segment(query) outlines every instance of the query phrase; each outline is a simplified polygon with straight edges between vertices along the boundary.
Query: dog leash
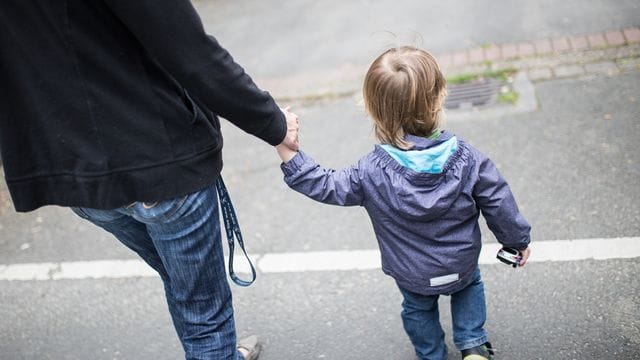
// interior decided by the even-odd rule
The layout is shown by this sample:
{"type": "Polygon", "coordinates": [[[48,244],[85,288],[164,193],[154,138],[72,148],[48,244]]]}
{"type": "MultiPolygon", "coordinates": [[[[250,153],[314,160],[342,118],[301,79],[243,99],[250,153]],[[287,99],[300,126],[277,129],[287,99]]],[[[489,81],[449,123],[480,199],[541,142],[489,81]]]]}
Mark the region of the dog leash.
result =
{"type": "Polygon", "coordinates": [[[256,272],[254,266],[246,252],[237,217],[229,195],[223,180],[221,176],[216,180],[216,187],[221,206],[221,208],[227,239],[229,250],[229,256],[228,265],[229,275],[233,282],[240,286],[246,287],[252,284],[256,278],[256,272]],[[249,281],[241,279],[236,275],[233,268],[235,242],[234,235],[249,264],[252,272],[252,277],[249,281]]]}

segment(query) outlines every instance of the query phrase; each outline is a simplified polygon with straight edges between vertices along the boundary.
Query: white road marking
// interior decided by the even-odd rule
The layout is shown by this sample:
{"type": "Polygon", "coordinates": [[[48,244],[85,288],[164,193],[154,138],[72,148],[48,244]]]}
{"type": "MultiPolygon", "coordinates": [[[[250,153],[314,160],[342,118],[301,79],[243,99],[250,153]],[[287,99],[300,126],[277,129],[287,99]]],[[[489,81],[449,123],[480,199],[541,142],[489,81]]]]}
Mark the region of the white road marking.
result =
{"type": "MultiPolygon", "coordinates": [[[[0,265],[0,281],[19,281],[77,279],[152,277],[158,276],[150,267],[140,260],[100,260],[96,261],[61,262],[57,263],[29,263],[0,265]]],[[[291,253],[273,253],[251,256],[257,270],[262,273],[275,273],[325,271],[368,270],[380,268],[380,254],[378,250],[346,250],[344,251],[326,251],[291,253]]],[[[621,238],[604,238],[546,241],[536,241],[532,243],[530,262],[561,261],[572,261],[588,259],[599,260],[633,258],[640,257],[640,237],[623,237],[621,238]]],[[[484,244],[479,260],[479,264],[494,264],[498,263],[495,257],[500,245],[496,243],[484,244]]],[[[237,256],[233,265],[238,273],[249,273],[249,268],[245,258],[237,256]]]]}

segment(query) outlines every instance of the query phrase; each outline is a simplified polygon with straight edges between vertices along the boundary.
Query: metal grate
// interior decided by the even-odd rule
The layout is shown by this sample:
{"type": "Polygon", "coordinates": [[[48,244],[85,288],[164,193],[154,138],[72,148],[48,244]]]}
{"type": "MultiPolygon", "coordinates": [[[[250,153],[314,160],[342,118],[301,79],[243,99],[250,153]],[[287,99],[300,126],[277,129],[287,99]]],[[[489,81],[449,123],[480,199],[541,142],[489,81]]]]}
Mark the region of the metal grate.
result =
{"type": "Polygon", "coordinates": [[[498,80],[491,78],[485,78],[467,83],[448,85],[448,95],[445,101],[445,108],[450,109],[469,108],[487,105],[495,101],[497,93],[500,90],[501,84],[498,80]]]}

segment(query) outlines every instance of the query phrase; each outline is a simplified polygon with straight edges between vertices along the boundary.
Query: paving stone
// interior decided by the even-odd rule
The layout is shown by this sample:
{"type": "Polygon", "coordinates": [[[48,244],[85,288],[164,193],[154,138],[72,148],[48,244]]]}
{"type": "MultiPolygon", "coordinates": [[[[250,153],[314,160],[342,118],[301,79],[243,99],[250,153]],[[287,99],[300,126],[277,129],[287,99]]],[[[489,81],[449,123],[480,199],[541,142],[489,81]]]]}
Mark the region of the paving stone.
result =
{"type": "Polygon", "coordinates": [[[477,74],[485,72],[487,70],[487,66],[484,64],[469,64],[469,65],[461,67],[456,67],[454,72],[451,73],[446,75],[452,75],[473,74],[477,74]]]}
{"type": "Polygon", "coordinates": [[[534,45],[536,50],[536,55],[542,55],[549,54],[554,51],[553,50],[551,42],[549,39],[542,39],[534,41],[534,45]]]}
{"type": "Polygon", "coordinates": [[[634,46],[629,46],[619,47],[612,49],[612,53],[610,57],[611,58],[624,58],[639,57],[640,55],[640,46],[636,45],[632,45],[634,46]]]}
{"type": "Polygon", "coordinates": [[[640,29],[636,27],[632,27],[634,28],[627,28],[623,30],[623,33],[626,39],[627,43],[631,44],[636,43],[640,43],[640,29]]]}
{"type": "Polygon", "coordinates": [[[574,37],[569,37],[569,41],[573,50],[585,50],[589,48],[589,45],[586,37],[584,36],[572,36],[574,37]]]}
{"type": "Polygon", "coordinates": [[[485,58],[485,59],[489,61],[493,61],[497,60],[501,58],[501,49],[498,45],[493,44],[489,46],[484,48],[485,58]]]}
{"type": "Polygon", "coordinates": [[[585,69],[587,73],[594,74],[600,74],[610,76],[616,75],[620,73],[620,71],[614,61],[604,61],[606,62],[601,62],[585,64],[585,69]]]}
{"type": "Polygon", "coordinates": [[[469,60],[467,51],[460,51],[453,53],[453,65],[456,66],[462,66],[468,64],[469,60]]]}
{"type": "MultiPolygon", "coordinates": [[[[442,70],[449,76],[453,73],[481,73],[487,70],[488,64],[492,70],[515,68],[525,72],[532,81],[539,81],[556,77],[570,77],[586,75],[594,77],[603,74],[608,76],[640,70],[640,27],[630,27],[622,30],[569,37],[548,38],[527,42],[485,46],[438,54],[437,59],[442,70]],[[624,46],[616,46],[612,44],[621,44],[624,46]]],[[[329,93],[341,93],[355,92],[363,79],[348,76],[352,73],[360,74],[365,72],[364,67],[355,71],[350,69],[337,73],[322,73],[312,79],[305,77],[260,79],[261,83],[280,98],[302,98],[300,94],[329,93]],[[324,86],[294,86],[298,84],[317,84],[318,82],[324,86]]]]}
{"type": "Polygon", "coordinates": [[[578,65],[562,65],[554,68],[553,71],[556,77],[570,77],[582,75],[584,74],[584,69],[582,66],[578,65]]]}
{"type": "Polygon", "coordinates": [[[536,81],[549,79],[553,77],[553,74],[550,68],[544,67],[546,68],[534,68],[530,70],[528,74],[531,81],[536,81]]]}
{"type": "Polygon", "coordinates": [[[444,68],[451,67],[453,64],[453,57],[450,53],[447,53],[436,56],[439,65],[444,68]]]}
{"type": "Polygon", "coordinates": [[[554,51],[559,52],[564,52],[570,50],[570,45],[568,39],[565,37],[556,37],[558,38],[554,38],[551,40],[554,51]]]}
{"type": "Polygon", "coordinates": [[[612,46],[617,46],[624,45],[625,41],[625,39],[621,31],[609,31],[604,34],[605,38],[606,39],[608,44],[612,46]]]}
{"type": "Polygon", "coordinates": [[[538,57],[534,58],[529,58],[522,62],[521,64],[523,68],[527,68],[531,69],[536,68],[551,68],[563,64],[563,62],[554,57],[553,58],[549,57],[538,57]]]}
{"type": "Polygon", "coordinates": [[[619,69],[623,72],[640,71],[640,58],[627,58],[625,59],[617,59],[616,63],[619,69]]]}
{"type": "Polygon", "coordinates": [[[472,63],[476,63],[483,62],[485,59],[484,55],[484,51],[482,47],[477,47],[469,50],[469,62],[472,63]]]}
{"type": "Polygon", "coordinates": [[[505,59],[511,59],[516,58],[518,57],[518,53],[516,44],[506,44],[502,46],[502,58],[505,59]]]}
{"type": "Polygon", "coordinates": [[[606,47],[607,45],[606,39],[602,33],[598,33],[594,34],[591,34],[586,37],[591,48],[592,49],[596,49],[606,47]]]}
{"type": "Polygon", "coordinates": [[[535,54],[535,48],[533,44],[528,42],[518,43],[517,48],[518,56],[521,57],[525,57],[530,56],[535,54]]]}

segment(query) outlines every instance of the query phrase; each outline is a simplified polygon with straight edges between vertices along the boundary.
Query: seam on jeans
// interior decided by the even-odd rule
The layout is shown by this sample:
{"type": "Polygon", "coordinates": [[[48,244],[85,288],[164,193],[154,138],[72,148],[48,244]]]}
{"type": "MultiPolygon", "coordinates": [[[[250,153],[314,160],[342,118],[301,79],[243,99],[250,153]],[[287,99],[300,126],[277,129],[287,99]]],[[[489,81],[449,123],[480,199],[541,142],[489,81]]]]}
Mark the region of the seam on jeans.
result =
{"type": "Polygon", "coordinates": [[[174,209],[171,213],[164,215],[165,219],[169,219],[170,218],[177,213],[178,210],[183,206],[186,201],[186,199],[192,194],[187,194],[189,195],[185,195],[175,207],[174,205],[174,209]]]}
{"type": "Polygon", "coordinates": [[[454,340],[454,344],[460,351],[472,348],[478,346],[482,345],[487,342],[488,342],[488,337],[486,334],[482,336],[474,339],[468,340],[466,340],[462,342],[455,342],[454,340]]]}

